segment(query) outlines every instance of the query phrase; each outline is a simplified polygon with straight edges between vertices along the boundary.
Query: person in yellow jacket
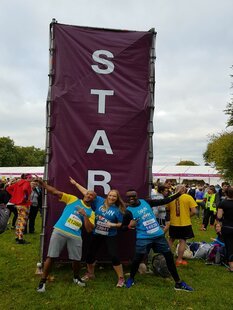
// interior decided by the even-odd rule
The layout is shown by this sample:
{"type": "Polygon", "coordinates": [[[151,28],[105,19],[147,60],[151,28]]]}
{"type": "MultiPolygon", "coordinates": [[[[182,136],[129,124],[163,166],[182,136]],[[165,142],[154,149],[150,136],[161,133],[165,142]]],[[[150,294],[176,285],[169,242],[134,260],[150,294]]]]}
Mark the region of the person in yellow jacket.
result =
{"type": "Polygon", "coordinates": [[[213,226],[215,221],[217,209],[216,211],[216,191],[214,186],[212,185],[210,185],[204,198],[206,202],[205,203],[204,215],[203,219],[202,226],[201,230],[206,231],[207,229],[208,224],[210,223],[211,226],[213,226]]]}

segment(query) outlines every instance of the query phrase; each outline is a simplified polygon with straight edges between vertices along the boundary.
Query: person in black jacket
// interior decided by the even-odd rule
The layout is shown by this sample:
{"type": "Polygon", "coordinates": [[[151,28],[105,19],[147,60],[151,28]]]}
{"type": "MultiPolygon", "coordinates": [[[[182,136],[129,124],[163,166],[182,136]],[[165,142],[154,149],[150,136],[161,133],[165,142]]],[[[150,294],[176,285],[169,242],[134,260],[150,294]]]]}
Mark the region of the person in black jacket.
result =
{"type": "MultiPolygon", "coordinates": [[[[38,212],[42,207],[42,192],[40,187],[39,186],[38,182],[34,181],[32,181],[31,184],[32,190],[30,198],[31,202],[30,210],[29,214],[28,223],[29,229],[29,233],[34,233],[35,231],[35,222],[38,212]]],[[[26,226],[24,233],[27,233],[27,228],[26,226]]]]}
{"type": "Polygon", "coordinates": [[[9,200],[10,196],[9,195],[5,189],[5,185],[4,183],[0,183],[0,233],[2,233],[6,230],[9,217],[10,212],[9,209],[6,208],[6,205],[9,200]]]}
{"type": "Polygon", "coordinates": [[[226,248],[227,259],[228,261],[229,267],[229,271],[233,273],[233,187],[229,186],[227,190],[226,191],[226,198],[219,203],[218,209],[217,216],[216,220],[221,222],[222,220],[222,228],[221,230],[224,241],[226,248]]]}

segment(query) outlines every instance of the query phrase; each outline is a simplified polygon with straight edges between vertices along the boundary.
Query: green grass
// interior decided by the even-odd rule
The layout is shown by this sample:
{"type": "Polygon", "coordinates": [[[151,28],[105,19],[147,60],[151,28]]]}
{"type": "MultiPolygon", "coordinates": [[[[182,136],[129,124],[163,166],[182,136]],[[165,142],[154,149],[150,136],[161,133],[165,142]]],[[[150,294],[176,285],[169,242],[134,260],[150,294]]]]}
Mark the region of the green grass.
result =
{"type": "MultiPolygon", "coordinates": [[[[17,309],[89,309],[142,309],[146,310],[155,309],[185,309],[189,310],[194,309],[232,309],[232,299],[231,295],[233,274],[227,272],[226,268],[221,266],[207,266],[203,261],[197,260],[190,260],[188,266],[184,267],[178,267],[180,276],[190,285],[196,290],[190,293],[173,290],[174,284],[172,279],[164,279],[151,274],[141,275],[137,274],[135,286],[129,289],[123,288],[121,289],[115,288],[116,280],[115,274],[110,265],[104,265],[104,269],[96,268],[96,280],[88,282],[87,288],[76,287],[72,282],[72,272],[70,264],[56,264],[51,273],[55,280],[46,284],[46,292],[42,294],[37,293],[36,290],[40,277],[35,274],[36,264],[39,259],[39,232],[32,235],[27,235],[26,238],[32,244],[24,245],[16,245],[14,239],[14,232],[8,229],[5,233],[0,235],[1,248],[0,251],[0,281],[1,289],[0,310],[17,309]]],[[[215,234],[212,228],[205,232],[199,231],[200,224],[200,220],[193,218],[193,225],[196,237],[195,241],[210,241],[210,237],[214,237],[215,234]]],[[[40,223],[40,219],[38,216],[37,223],[37,231],[39,231],[40,223]]],[[[129,272],[129,266],[124,267],[125,272],[129,272]]],[[[86,271],[84,265],[83,273],[86,271]]]]}

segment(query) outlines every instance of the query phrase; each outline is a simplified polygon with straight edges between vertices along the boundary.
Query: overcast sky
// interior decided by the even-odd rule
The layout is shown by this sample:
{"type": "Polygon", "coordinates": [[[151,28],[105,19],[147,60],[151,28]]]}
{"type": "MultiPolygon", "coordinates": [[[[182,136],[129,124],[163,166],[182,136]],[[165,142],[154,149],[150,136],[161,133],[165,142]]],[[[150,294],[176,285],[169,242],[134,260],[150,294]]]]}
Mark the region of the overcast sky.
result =
{"type": "Polygon", "coordinates": [[[54,17],[60,23],[84,26],[124,29],[146,31],[154,27],[157,32],[156,51],[156,73],[155,104],[156,108],[154,122],[154,165],[172,165],[182,160],[191,160],[199,164],[203,164],[202,155],[206,148],[209,135],[224,131],[227,118],[223,111],[232,96],[231,79],[233,60],[233,0],[143,0],[46,0],[42,1],[22,0],[0,0],[0,137],[7,136],[13,139],[16,145],[23,146],[35,146],[44,149],[45,141],[45,107],[48,88],[48,62],[49,24],[54,17]]]}

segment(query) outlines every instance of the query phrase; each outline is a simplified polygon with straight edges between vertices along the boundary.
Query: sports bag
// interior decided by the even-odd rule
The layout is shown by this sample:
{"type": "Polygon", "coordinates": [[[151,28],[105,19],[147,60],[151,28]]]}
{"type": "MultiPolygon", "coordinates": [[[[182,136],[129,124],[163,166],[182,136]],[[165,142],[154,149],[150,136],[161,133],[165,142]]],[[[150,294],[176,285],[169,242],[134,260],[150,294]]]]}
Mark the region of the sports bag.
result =
{"type": "Polygon", "coordinates": [[[9,217],[10,213],[10,210],[4,206],[0,206],[0,234],[2,233],[6,230],[9,217]]]}

